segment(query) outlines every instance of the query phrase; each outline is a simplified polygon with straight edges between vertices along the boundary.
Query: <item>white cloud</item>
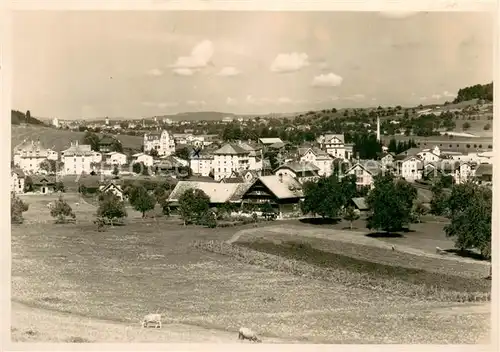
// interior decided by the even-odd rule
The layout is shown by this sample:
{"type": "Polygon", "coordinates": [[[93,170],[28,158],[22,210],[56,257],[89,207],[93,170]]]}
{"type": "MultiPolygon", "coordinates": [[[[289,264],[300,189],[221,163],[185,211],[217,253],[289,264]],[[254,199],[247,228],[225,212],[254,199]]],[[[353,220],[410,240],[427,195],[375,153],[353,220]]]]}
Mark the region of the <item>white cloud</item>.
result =
{"type": "Polygon", "coordinates": [[[317,76],[312,79],[311,85],[315,87],[334,87],[338,86],[342,84],[343,78],[333,73],[329,73],[327,74],[322,74],[317,76]]]}
{"type": "Polygon", "coordinates": [[[150,70],[146,73],[149,75],[154,76],[160,76],[164,73],[160,70],[161,69],[155,68],[150,70]]]}
{"type": "Polygon", "coordinates": [[[237,68],[230,66],[228,66],[223,68],[216,74],[219,76],[224,76],[226,77],[239,75],[241,73],[237,68]]]}
{"type": "Polygon", "coordinates": [[[214,53],[214,46],[212,42],[208,40],[204,40],[196,45],[192,50],[190,56],[182,56],[178,58],[174,64],[170,66],[176,74],[184,76],[190,76],[201,69],[204,68],[210,64],[214,53]]]}
{"type": "Polygon", "coordinates": [[[337,96],[333,96],[330,98],[332,101],[336,101],[339,100],[339,97],[337,96]]]}
{"type": "Polygon", "coordinates": [[[270,66],[270,71],[278,73],[283,73],[297,71],[305,67],[309,66],[308,55],[305,53],[300,53],[295,52],[288,54],[278,54],[270,66]]]}
{"type": "Polygon", "coordinates": [[[178,75],[183,76],[192,76],[195,72],[195,70],[187,68],[175,68],[177,69],[173,69],[173,72],[178,75]]]}
{"type": "Polygon", "coordinates": [[[442,96],[439,94],[433,94],[432,97],[432,99],[440,99],[442,96]]]}
{"type": "Polygon", "coordinates": [[[252,104],[256,103],[256,102],[255,98],[251,95],[247,95],[245,101],[248,103],[252,104]]]}
{"type": "Polygon", "coordinates": [[[375,101],[378,99],[374,97],[370,100],[375,101]]]}
{"type": "Polygon", "coordinates": [[[292,103],[292,100],[290,98],[286,97],[281,97],[277,100],[278,104],[288,104],[292,103]]]}
{"type": "Polygon", "coordinates": [[[202,101],[189,100],[187,101],[186,102],[187,105],[196,106],[205,106],[207,103],[206,102],[202,100],[202,101]]]}
{"type": "Polygon", "coordinates": [[[156,104],[157,103],[149,102],[145,101],[147,102],[142,102],[142,105],[149,107],[155,106],[156,104]]]}
{"type": "Polygon", "coordinates": [[[448,91],[444,91],[443,94],[443,96],[448,97],[454,97],[452,98],[456,97],[456,94],[451,93],[448,91]]]}
{"type": "Polygon", "coordinates": [[[423,101],[427,100],[427,97],[420,97],[419,99],[423,101]]]}
{"type": "Polygon", "coordinates": [[[237,101],[234,99],[230,97],[227,97],[226,102],[227,105],[237,105],[237,101]]]}

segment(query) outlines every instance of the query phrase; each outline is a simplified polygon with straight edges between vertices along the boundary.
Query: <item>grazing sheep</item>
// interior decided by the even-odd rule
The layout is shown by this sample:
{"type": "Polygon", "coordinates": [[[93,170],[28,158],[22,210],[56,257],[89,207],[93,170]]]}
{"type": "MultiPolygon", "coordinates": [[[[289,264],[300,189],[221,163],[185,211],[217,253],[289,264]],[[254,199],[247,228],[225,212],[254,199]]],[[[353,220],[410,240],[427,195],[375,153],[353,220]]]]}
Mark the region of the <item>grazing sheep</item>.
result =
{"type": "Polygon", "coordinates": [[[436,253],[439,254],[444,255],[442,254],[447,254],[447,252],[439,247],[436,247],[436,253]]]}
{"type": "Polygon", "coordinates": [[[153,324],[155,324],[155,328],[161,328],[162,323],[161,320],[161,314],[149,314],[145,316],[142,321],[142,326],[143,328],[147,327],[150,323],[153,324]]]}
{"type": "Polygon", "coordinates": [[[239,340],[243,340],[247,339],[254,342],[263,342],[258,338],[257,334],[250,329],[249,328],[241,327],[239,330],[238,338],[239,340]]]}

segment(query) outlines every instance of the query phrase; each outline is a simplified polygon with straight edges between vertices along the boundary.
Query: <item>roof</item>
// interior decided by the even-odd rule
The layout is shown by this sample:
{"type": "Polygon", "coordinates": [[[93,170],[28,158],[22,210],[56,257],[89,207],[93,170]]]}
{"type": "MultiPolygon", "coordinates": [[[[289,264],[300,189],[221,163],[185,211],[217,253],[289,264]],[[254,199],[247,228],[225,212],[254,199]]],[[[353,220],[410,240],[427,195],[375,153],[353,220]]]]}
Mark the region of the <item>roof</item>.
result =
{"type": "Polygon", "coordinates": [[[369,210],[369,208],[364,197],[354,197],[356,198],[352,198],[352,201],[356,207],[357,208],[360,210],[369,210]]]}
{"type": "Polygon", "coordinates": [[[137,153],[132,155],[132,157],[137,158],[142,156],[146,156],[152,158],[153,158],[152,156],[142,152],[141,153],[137,153]]]}
{"type": "Polygon", "coordinates": [[[321,170],[315,165],[309,162],[303,162],[291,161],[293,162],[286,163],[278,167],[275,171],[279,170],[280,169],[287,168],[295,172],[295,173],[302,172],[312,171],[313,172],[321,170]]]}
{"type": "Polygon", "coordinates": [[[375,176],[379,174],[382,170],[382,166],[379,162],[372,160],[366,160],[364,161],[360,160],[347,170],[346,169],[346,173],[348,173],[352,170],[357,167],[360,167],[369,173],[373,176],[375,176]]]}
{"type": "Polygon", "coordinates": [[[273,138],[260,138],[259,141],[263,144],[272,144],[280,142],[282,143],[283,141],[279,138],[271,137],[273,138]]]}
{"type": "Polygon", "coordinates": [[[24,178],[26,176],[23,170],[19,168],[13,168],[11,171],[11,175],[14,174],[15,174],[20,178],[24,178]]]}
{"type": "Polygon", "coordinates": [[[213,154],[220,155],[232,155],[245,154],[249,154],[249,151],[234,143],[227,143],[217,150],[213,152],[213,154]]]}
{"type": "Polygon", "coordinates": [[[299,149],[298,147],[298,152],[299,156],[303,156],[309,152],[310,151],[316,155],[317,156],[321,156],[325,157],[332,158],[327,152],[317,147],[300,147],[299,149]]]}
{"type": "Polygon", "coordinates": [[[235,177],[230,177],[224,178],[219,182],[224,183],[243,183],[244,181],[243,177],[241,176],[237,176],[235,177]]]}
{"type": "Polygon", "coordinates": [[[294,178],[288,175],[285,175],[281,177],[277,175],[271,175],[267,176],[262,176],[258,178],[278,199],[299,198],[304,196],[301,184],[294,178]]]}
{"type": "Polygon", "coordinates": [[[72,145],[67,149],[63,151],[64,155],[64,157],[73,156],[73,155],[78,156],[91,156],[95,153],[91,150],[91,145],[80,144],[76,143],[72,143],[72,145]]]}
{"type": "Polygon", "coordinates": [[[179,181],[174,188],[171,193],[168,199],[171,202],[177,202],[184,192],[190,189],[198,189],[202,191],[209,196],[211,203],[224,203],[230,200],[233,195],[239,186],[239,184],[235,183],[219,183],[211,182],[189,181],[179,181]]]}
{"type": "Polygon", "coordinates": [[[55,176],[48,176],[35,175],[31,176],[32,183],[35,185],[38,185],[44,183],[50,184],[54,184],[56,183],[56,179],[55,176]]]}
{"type": "Polygon", "coordinates": [[[48,153],[49,149],[45,148],[40,142],[39,140],[35,141],[31,140],[33,141],[25,141],[19,145],[14,149],[15,153],[25,152],[29,153],[30,152],[39,152],[40,157],[43,157],[44,155],[48,155],[48,153]]]}
{"type": "Polygon", "coordinates": [[[488,175],[492,175],[492,169],[493,165],[492,164],[482,163],[477,168],[475,172],[475,176],[481,176],[488,175]]]}
{"type": "Polygon", "coordinates": [[[123,193],[123,189],[122,191],[121,186],[112,181],[111,181],[106,184],[99,187],[101,192],[105,192],[109,189],[113,187],[114,188],[123,193]]]}
{"type": "Polygon", "coordinates": [[[419,148],[411,148],[398,154],[395,156],[412,156],[417,154],[422,150],[419,148]]]}
{"type": "Polygon", "coordinates": [[[274,143],[270,145],[269,144],[269,148],[278,149],[282,148],[286,146],[286,143],[284,142],[278,142],[274,143]]]}
{"type": "Polygon", "coordinates": [[[323,137],[323,143],[328,143],[332,141],[334,139],[338,139],[341,143],[345,143],[344,134],[338,134],[326,133],[323,137]]]}

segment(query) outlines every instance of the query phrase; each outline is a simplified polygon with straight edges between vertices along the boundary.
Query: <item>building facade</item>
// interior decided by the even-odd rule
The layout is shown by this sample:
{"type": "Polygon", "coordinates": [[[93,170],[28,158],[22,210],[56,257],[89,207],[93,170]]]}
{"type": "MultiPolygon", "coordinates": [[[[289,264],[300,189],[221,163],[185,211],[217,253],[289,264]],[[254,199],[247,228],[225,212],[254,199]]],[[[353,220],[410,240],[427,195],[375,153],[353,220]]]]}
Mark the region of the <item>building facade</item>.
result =
{"type": "Polygon", "coordinates": [[[167,156],[173,154],[175,151],[175,141],[171,134],[167,130],[162,130],[161,133],[153,133],[145,134],[143,142],[144,152],[149,152],[152,150],[156,150],[160,156],[167,156]]]}
{"type": "Polygon", "coordinates": [[[91,164],[95,162],[96,156],[96,152],[93,152],[90,145],[81,145],[76,141],[71,143],[71,147],[61,152],[63,165],[63,173],[68,175],[72,175],[89,174],[92,170],[91,164]]]}

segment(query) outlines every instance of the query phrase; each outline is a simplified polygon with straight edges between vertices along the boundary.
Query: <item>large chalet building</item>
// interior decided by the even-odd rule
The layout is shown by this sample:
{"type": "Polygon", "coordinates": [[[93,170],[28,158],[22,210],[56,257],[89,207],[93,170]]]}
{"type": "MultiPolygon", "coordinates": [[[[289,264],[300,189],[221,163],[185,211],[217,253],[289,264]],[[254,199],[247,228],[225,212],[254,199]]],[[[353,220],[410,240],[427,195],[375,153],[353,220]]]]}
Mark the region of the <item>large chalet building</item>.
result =
{"type": "Polygon", "coordinates": [[[144,152],[149,152],[152,150],[156,150],[159,156],[167,156],[173,154],[175,151],[175,141],[172,135],[166,130],[162,130],[161,132],[148,133],[144,134],[143,144],[143,148],[144,152]]]}

